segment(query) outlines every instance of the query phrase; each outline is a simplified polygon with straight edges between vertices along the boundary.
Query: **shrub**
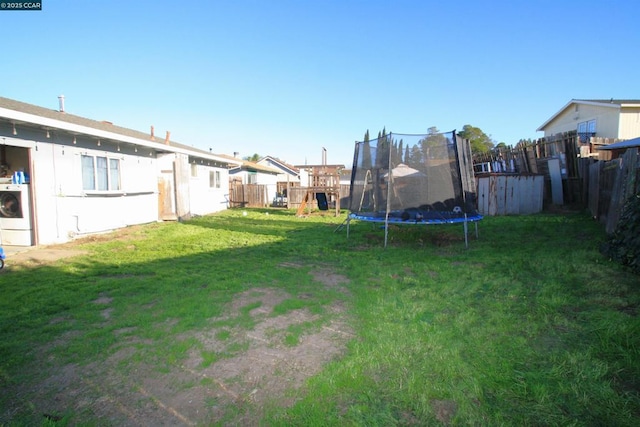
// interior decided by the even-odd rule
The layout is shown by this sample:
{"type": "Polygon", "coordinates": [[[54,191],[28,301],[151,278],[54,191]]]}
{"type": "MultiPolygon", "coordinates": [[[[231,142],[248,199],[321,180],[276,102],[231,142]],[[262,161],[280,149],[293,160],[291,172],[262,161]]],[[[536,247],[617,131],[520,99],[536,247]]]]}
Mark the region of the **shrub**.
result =
{"type": "Polygon", "coordinates": [[[628,267],[637,274],[640,274],[640,192],[627,200],[624,206],[614,232],[602,246],[602,252],[614,260],[628,267]]]}

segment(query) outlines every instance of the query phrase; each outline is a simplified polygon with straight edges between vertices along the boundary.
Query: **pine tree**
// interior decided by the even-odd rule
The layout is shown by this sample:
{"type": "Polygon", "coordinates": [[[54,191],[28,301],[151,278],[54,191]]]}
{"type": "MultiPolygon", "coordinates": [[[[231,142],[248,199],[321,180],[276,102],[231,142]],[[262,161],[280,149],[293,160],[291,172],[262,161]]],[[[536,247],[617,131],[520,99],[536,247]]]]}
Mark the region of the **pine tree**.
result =
{"type": "Polygon", "coordinates": [[[362,157],[361,155],[362,162],[361,167],[366,170],[371,169],[372,165],[371,151],[369,135],[369,131],[368,128],[364,136],[364,140],[362,146],[362,157]]]}

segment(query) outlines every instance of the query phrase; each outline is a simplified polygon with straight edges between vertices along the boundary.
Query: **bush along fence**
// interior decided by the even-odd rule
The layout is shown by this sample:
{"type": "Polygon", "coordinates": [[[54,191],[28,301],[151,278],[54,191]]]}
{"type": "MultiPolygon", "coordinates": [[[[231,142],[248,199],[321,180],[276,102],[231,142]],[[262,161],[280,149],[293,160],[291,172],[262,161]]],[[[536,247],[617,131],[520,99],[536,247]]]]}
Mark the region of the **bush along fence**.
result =
{"type": "Polygon", "coordinates": [[[613,138],[585,137],[574,131],[539,139],[530,143],[517,145],[516,147],[480,155],[474,157],[475,170],[478,176],[488,173],[499,173],[515,175],[544,175],[543,201],[545,205],[570,205],[589,209],[591,214],[605,226],[607,233],[612,233],[620,217],[623,206],[631,196],[640,193],[640,155],[637,148],[629,148],[622,152],[601,151],[597,148],[619,141],[613,138]]]}

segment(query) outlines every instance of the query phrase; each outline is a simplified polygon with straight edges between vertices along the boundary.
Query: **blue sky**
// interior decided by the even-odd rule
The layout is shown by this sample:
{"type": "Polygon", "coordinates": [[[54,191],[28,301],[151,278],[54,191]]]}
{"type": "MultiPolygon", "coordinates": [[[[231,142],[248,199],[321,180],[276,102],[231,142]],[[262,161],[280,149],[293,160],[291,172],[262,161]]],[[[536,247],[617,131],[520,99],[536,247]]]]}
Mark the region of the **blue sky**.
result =
{"type": "Polygon", "coordinates": [[[64,94],[67,112],[142,131],[155,127],[156,136],[170,130],[173,141],[218,153],[272,155],[293,164],[321,163],[323,146],[329,163],[352,164],[354,144],[369,129],[373,137],[383,128],[394,133],[425,133],[432,125],[443,131],[460,130],[466,123],[480,128],[497,142],[514,144],[521,138],[540,138],[537,128],[571,99],[639,98],[640,1],[634,0],[429,1],[325,0],[191,0],[187,2],[158,0],[42,0],[42,11],[0,11],[0,37],[3,47],[0,63],[0,96],[57,109],[59,95],[64,94]]]}

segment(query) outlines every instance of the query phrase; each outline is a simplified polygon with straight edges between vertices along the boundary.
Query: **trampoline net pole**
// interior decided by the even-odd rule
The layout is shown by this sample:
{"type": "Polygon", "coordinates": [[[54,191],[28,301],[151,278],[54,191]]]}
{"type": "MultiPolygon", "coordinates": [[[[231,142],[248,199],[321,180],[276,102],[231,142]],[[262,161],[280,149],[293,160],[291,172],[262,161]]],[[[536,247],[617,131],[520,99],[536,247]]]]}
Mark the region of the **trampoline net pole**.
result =
{"type": "Polygon", "coordinates": [[[393,141],[392,134],[391,132],[387,137],[388,153],[387,152],[388,160],[387,165],[388,175],[385,216],[385,242],[384,246],[386,249],[388,238],[388,224],[391,207],[391,189],[393,185],[392,160],[391,152],[392,146],[391,141],[393,141]]]}

